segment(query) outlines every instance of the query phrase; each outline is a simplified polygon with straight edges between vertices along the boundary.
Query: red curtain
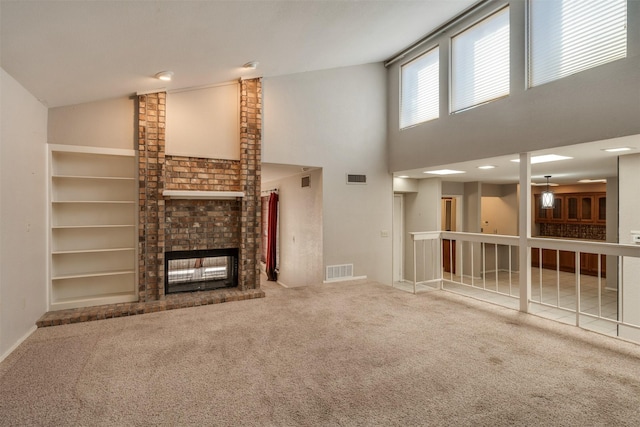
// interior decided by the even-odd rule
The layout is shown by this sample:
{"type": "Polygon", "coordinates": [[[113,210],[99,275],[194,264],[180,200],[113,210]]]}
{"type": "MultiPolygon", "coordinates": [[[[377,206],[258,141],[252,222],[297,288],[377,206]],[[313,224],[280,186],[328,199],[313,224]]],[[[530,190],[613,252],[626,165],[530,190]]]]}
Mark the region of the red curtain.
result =
{"type": "Polygon", "coordinates": [[[267,243],[266,264],[266,272],[269,281],[277,281],[276,264],[276,255],[277,233],[278,202],[278,195],[274,191],[269,198],[268,221],[267,243]]]}

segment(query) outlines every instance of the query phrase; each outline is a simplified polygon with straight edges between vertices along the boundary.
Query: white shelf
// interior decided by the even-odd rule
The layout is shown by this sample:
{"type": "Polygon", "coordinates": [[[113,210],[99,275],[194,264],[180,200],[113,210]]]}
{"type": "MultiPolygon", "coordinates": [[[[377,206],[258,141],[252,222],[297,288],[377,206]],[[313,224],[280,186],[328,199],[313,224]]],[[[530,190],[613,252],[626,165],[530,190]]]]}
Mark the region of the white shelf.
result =
{"type": "Polygon", "coordinates": [[[136,210],[138,194],[136,153],[132,150],[108,149],[93,147],[50,145],[50,186],[51,268],[50,309],[55,310],[131,301],[137,300],[137,214],[136,210]]]}
{"type": "Polygon", "coordinates": [[[162,194],[164,198],[177,199],[209,200],[233,200],[244,197],[244,192],[226,191],[208,191],[186,190],[164,190],[162,194]]]}
{"type": "Polygon", "coordinates": [[[135,204],[135,201],[123,200],[104,201],[96,200],[83,200],[79,201],[60,200],[56,201],[52,201],[53,204],[135,204]]]}
{"type": "Polygon", "coordinates": [[[83,146],[56,144],[48,144],[52,152],[74,153],[89,154],[95,154],[101,156],[116,156],[135,157],[136,153],[135,150],[125,149],[83,146]]]}
{"type": "Polygon", "coordinates": [[[75,250],[52,251],[52,255],[78,254],[79,253],[97,253],[116,252],[131,251],[135,251],[135,247],[125,247],[121,248],[97,249],[75,250]]]}
{"type": "Polygon", "coordinates": [[[130,181],[134,181],[138,178],[130,177],[106,176],[84,176],[76,175],[78,176],[66,175],[52,175],[53,180],[54,179],[87,180],[119,180],[130,181]]]}
{"type": "Polygon", "coordinates": [[[61,298],[52,302],[51,307],[52,310],[61,310],[73,308],[88,307],[99,305],[124,303],[137,301],[138,299],[135,293],[125,292],[120,293],[112,293],[100,295],[95,297],[83,298],[61,298]]]}
{"type": "Polygon", "coordinates": [[[133,224],[123,224],[119,225],[66,225],[62,225],[52,226],[52,229],[81,229],[102,228],[116,228],[131,227],[135,227],[135,225],[133,224]]]}
{"type": "Polygon", "coordinates": [[[52,277],[53,281],[61,280],[74,279],[84,278],[101,277],[121,275],[131,274],[135,273],[135,270],[122,270],[120,271],[110,271],[98,272],[84,273],[63,275],[52,277]]]}

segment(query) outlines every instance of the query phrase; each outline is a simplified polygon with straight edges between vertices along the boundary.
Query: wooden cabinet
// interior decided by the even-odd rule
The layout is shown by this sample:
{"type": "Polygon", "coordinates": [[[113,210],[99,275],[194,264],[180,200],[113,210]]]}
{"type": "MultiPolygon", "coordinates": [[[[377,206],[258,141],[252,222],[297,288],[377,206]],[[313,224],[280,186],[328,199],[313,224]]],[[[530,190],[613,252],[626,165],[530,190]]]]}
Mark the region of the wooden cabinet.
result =
{"type": "MultiPolygon", "coordinates": [[[[581,273],[587,275],[598,276],[598,254],[588,253],[581,253],[581,257],[580,261],[581,265],[581,273]]],[[[606,255],[600,255],[600,265],[601,277],[606,277],[606,255]]]]}
{"type": "Polygon", "coordinates": [[[567,211],[566,218],[567,222],[578,222],[591,223],[595,222],[594,215],[594,195],[567,195],[565,197],[567,201],[567,211]]]}
{"type": "Polygon", "coordinates": [[[594,217],[596,222],[601,224],[606,223],[606,195],[595,195],[595,215],[594,217]]]}
{"type": "MultiPolygon", "coordinates": [[[[532,267],[534,267],[554,270],[558,269],[564,272],[575,273],[576,269],[576,253],[569,251],[559,251],[547,249],[532,248],[531,256],[532,262],[532,267]],[[540,263],[540,252],[542,252],[542,263],[540,263]]],[[[590,253],[580,253],[580,268],[581,274],[596,276],[598,275],[598,255],[590,253]]],[[[601,277],[606,277],[606,256],[601,254],[601,263],[600,265],[601,277]]]]}
{"type": "MultiPolygon", "coordinates": [[[[573,272],[575,271],[575,253],[567,251],[559,251],[559,255],[555,250],[547,249],[542,249],[542,268],[555,270],[558,265],[560,266],[560,271],[573,272]]],[[[532,267],[540,267],[540,250],[537,248],[532,248],[532,267]]]]}
{"type": "Polygon", "coordinates": [[[554,196],[554,207],[550,209],[542,207],[542,200],[541,195],[535,195],[536,215],[536,222],[564,222],[564,197],[560,195],[554,196]]]}
{"type": "Polygon", "coordinates": [[[535,195],[535,223],[550,223],[554,222],[561,223],[606,224],[606,194],[602,193],[586,193],[582,194],[555,194],[554,209],[546,209],[542,208],[540,195],[535,195]]]}
{"type": "Polygon", "coordinates": [[[137,173],[135,152],[131,150],[102,149],[86,147],[50,145],[50,188],[51,262],[50,309],[55,310],[113,303],[137,301],[136,283],[137,173]]]}

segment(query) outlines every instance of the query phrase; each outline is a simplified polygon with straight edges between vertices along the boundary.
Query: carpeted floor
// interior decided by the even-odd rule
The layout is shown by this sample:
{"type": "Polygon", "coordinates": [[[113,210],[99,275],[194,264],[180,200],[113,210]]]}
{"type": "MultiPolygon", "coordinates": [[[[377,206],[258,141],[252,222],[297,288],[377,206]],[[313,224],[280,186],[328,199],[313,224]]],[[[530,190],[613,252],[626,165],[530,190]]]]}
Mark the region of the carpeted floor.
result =
{"type": "Polygon", "coordinates": [[[449,293],[435,291],[414,295],[375,283],[362,281],[286,289],[270,283],[266,287],[266,298],[39,329],[0,365],[0,425],[101,425],[112,426],[137,425],[260,426],[370,425],[489,426],[524,425],[605,426],[640,425],[640,346],[627,343],[449,293]]]}

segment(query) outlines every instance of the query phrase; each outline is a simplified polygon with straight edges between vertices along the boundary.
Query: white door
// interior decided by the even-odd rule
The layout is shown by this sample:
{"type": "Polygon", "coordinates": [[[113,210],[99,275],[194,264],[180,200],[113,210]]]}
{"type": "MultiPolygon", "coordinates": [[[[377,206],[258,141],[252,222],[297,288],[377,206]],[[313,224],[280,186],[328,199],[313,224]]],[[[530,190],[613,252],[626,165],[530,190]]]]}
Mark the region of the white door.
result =
{"type": "Polygon", "coordinates": [[[403,247],[404,242],[403,235],[404,231],[403,214],[403,195],[399,194],[394,194],[393,217],[393,283],[398,282],[403,280],[403,264],[404,266],[403,247]]]}

